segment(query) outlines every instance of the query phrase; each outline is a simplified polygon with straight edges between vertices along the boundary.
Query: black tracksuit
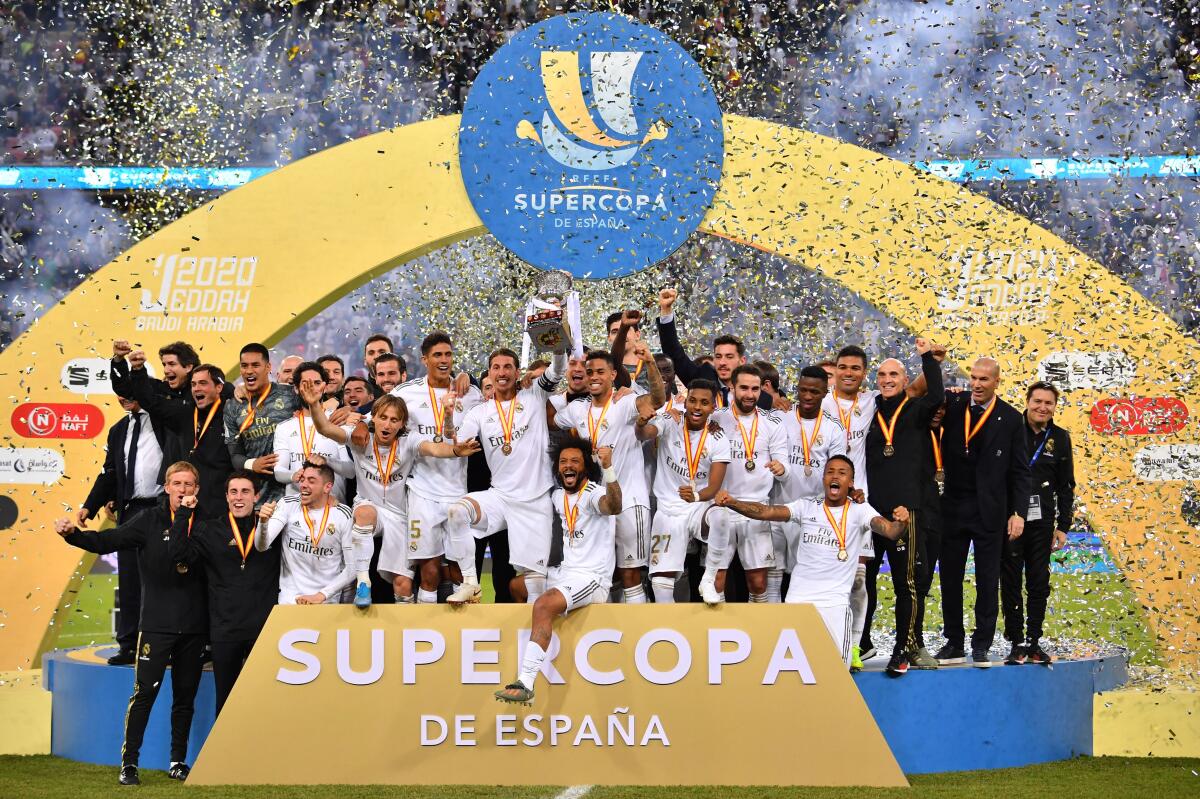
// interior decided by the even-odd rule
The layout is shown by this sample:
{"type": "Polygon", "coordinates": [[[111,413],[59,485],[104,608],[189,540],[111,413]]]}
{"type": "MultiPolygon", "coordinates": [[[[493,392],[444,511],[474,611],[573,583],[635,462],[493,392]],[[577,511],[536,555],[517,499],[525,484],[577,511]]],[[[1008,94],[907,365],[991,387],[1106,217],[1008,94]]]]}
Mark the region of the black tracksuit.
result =
{"type": "MultiPolygon", "coordinates": [[[[202,566],[206,575],[210,634],[216,695],[216,709],[219,714],[258,636],[278,598],[280,566],[280,549],[278,542],[262,553],[250,545],[244,563],[231,528],[228,513],[195,522],[189,536],[188,523],[192,516],[190,508],[180,508],[171,531],[170,554],[174,560],[196,567],[202,566]]],[[[257,527],[257,517],[252,516],[236,520],[244,545],[257,527]]]]}
{"type": "Polygon", "coordinates": [[[926,546],[921,533],[920,518],[926,495],[924,482],[925,462],[929,456],[929,422],[943,400],[944,390],[940,365],[929,352],[922,355],[922,370],[927,386],[926,395],[918,398],[906,398],[904,393],[888,398],[877,396],[875,402],[877,412],[867,433],[865,447],[870,504],[882,517],[890,519],[895,508],[903,505],[910,513],[906,541],[895,541],[874,535],[875,556],[867,565],[866,586],[868,594],[868,606],[861,647],[869,647],[871,619],[876,605],[876,580],[884,553],[888,556],[895,593],[896,631],[895,655],[916,650],[920,645],[917,635],[918,604],[923,604],[925,595],[921,590],[922,576],[927,568],[926,546]],[[893,455],[885,455],[886,438],[879,417],[890,425],[894,420],[893,455]]]}
{"type": "Polygon", "coordinates": [[[1006,639],[1016,644],[1026,641],[1036,645],[1044,632],[1042,628],[1050,590],[1050,560],[1055,529],[1068,532],[1072,521],[1075,483],[1071,442],[1068,431],[1051,423],[1043,433],[1035,433],[1026,420],[1025,431],[1032,476],[1032,496],[1039,497],[1041,520],[1027,520],[1022,536],[1013,541],[1005,541],[1001,577],[1001,604],[1003,609],[1006,639]],[[1028,594],[1028,628],[1026,633],[1021,591],[1023,571],[1028,594]]]}
{"type": "Polygon", "coordinates": [[[75,531],[66,536],[66,541],[76,547],[99,554],[131,549],[137,550],[143,597],[137,645],[134,688],[126,718],[122,765],[137,765],[147,722],[168,665],[172,668],[173,687],[171,761],[186,762],[189,734],[207,639],[208,621],[205,582],[201,570],[188,568],[181,573],[169,551],[170,514],[165,496],[157,507],[143,511],[128,521],[107,532],[75,531]]]}
{"type": "Polygon", "coordinates": [[[926,431],[926,437],[929,442],[922,465],[922,499],[917,519],[918,533],[923,540],[925,551],[925,569],[917,573],[917,591],[922,600],[917,604],[915,636],[918,648],[925,646],[924,633],[925,600],[930,590],[941,549],[943,523],[942,519],[941,496],[936,478],[937,464],[934,447],[941,447],[937,440],[937,430],[926,431]]]}

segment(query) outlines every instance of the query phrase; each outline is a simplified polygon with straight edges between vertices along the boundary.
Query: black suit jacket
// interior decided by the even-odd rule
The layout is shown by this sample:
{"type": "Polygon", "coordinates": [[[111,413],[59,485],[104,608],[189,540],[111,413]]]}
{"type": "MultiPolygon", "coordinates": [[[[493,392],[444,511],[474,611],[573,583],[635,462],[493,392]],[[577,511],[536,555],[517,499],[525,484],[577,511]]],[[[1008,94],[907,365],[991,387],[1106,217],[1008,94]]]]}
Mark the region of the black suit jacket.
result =
{"type": "MultiPolygon", "coordinates": [[[[657,327],[663,352],[673,363],[676,374],[686,387],[695,379],[704,379],[713,381],[719,388],[724,406],[728,406],[731,402],[730,391],[719,378],[715,369],[711,364],[692,360],[683,348],[678,335],[674,319],[665,323],[658,319],[657,327]]],[[[773,410],[773,398],[764,391],[759,397],[758,406],[768,411],[773,410]]]]}
{"type": "MultiPolygon", "coordinates": [[[[102,507],[110,502],[114,503],[119,515],[123,510],[123,501],[126,497],[126,478],[125,439],[128,433],[131,418],[127,415],[109,428],[105,462],[101,473],[97,477],[84,505],[92,518],[96,517],[102,507]]],[[[157,478],[160,485],[163,481],[166,468],[169,464],[162,425],[152,425],[156,439],[165,454],[157,478]]]]}
{"type": "Polygon", "coordinates": [[[1032,485],[1023,415],[1009,404],[998,398],[989,418],[971,442],[969,457],[965,451],[964,415],[971,401],[970,392],[946,392],[947,409],[942,425],[945,430],[942,445],[946,479],[943,509],[947,525],[964,521],[961,517],[973,506],[988,531],[1004,531],[1011,515],[1026,516],[1032,485]],[[975,478],[974,490],[970,488],[969,474],[972,470],[975,478]]]}

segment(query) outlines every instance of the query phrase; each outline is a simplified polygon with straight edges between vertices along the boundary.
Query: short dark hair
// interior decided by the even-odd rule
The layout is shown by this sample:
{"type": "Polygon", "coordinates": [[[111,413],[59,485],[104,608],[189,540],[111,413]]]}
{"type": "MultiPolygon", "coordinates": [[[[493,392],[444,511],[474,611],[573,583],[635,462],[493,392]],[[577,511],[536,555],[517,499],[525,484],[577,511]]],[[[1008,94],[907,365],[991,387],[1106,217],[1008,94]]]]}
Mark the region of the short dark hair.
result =
{"type": "Polygon", "coordinates": [[[233,480],[248,480],[252,485],[255,494],[259,493],[260,487],[258,478],[255,473],[245,469],[235,469],[227,478],[224,484],[227,492],[230,485],[233,480]]]}
{"type": "Polygon", "coordinates": [[[780,381],[780,376],[777,368],[769,362],[764,360],[756,360],[751,364],[758,368],[761,373],[764,384],[769,383],[773,386],[776,392],[781,392],[780,381]]]}
{"type": "Polygon", "coordinates": [[[519,366],[520,360],[517,354],[511,349],[502,347],[495,350],[488,355],[487,364],[489,370],[494,360],[498,357],[507,357],[512,359],[515,366],[519,366]]]}
{"type": "Polygon", "coordinates": [[[853,462],[849,456],[839,453],[831,456],[827,459],[826,464],[838,460],[843,461],[849,465],[853,477],[855,473],[855,467],[853,462]]]}
{"type": "Polygon", "coordinates": [[[728,345],[732,345],[736,347],[739,356],[744,356],[745,352],[745,347],[742,341],[738,337],[731,335],[723,335],[715,338],[713,342],[713,347],[714,353],[718,346],[728,345]]]}
{"type": "Polygon", "coordinates": [[[694,378],[687,386],[688,393],[694,390],[706,390],[712,393],[714,404],[719,394],[719,389],[716,382],[703,378],[694,378]]]}
{"type": "Polygon", "coordinates": [[[158,355],[160,360],[166,355],[174,355],[182,366],[189,369],[193,369],[200,364],[200,359],[195,349],[189,344],[183,341],[177,341],[168,344],[162,347],[158,351],[158,355]]]}
{"type": "Polygon", "coordinates": [[[325,481],[331,483],[335,481],[335,474],[333,470],[327,463],[318,464],[305,460],[301,467],[301,470],[308,469],[316,469],[325,481]]]}
{"type": "Polygon", "coordinates": [[[819,379],[821,382],[828,383],[828,375],[824,369],[819,365],[811,365],[803,368],[800,373],[800,378],[806,378],[819,379]]]}
{"type": "Polygon", "coordinates": [[[379,355],[374,362],[374,368],[376,372],[378,369],[378,365],[382,362],[396,361],[399,369],[402,373],[406,371],[406,366],[400,357],[394,353],[389,352],[379,355]]]}
{"type": "Polygon", "coordinates": [[[352,375],[344,379],[342,387],[343,392],[353,382],[361,382],[367,389],[370,393],[370,384],[364,377],[357,375],[352,375]]]}
{"type": "Polygon", "coordinates": [[[867,354],[860,346],[854,345],[848,345],[841,348],[838,352],[835,358],[834,365],[843,358],[857,358],[861,360],[865,368],[868,361],[867,354]]]}
{"type": "Polygon", "coordinates": [[[336,362],[340,367],[343,373],[345,373],[345,363],[342,358],[334,354],[327,354],[319,356],[316,360],[316,363],[321,364],[331,361],[336,362]]]}
{"type": "Polygon", "coordinates": [[[391,338],[383,334],[373,334],[368,337],[364,343],[364,350],[365,352],[366,346],[373,342],[381,341],[387,344],[389,351],[394,352],[395,348],[391,338]]]}
{"type": "Polygon", "coordinates": [[[1029,386],[1027,390],[1026,397],[1027,402],[1031,399],[1033,392],[1040,390],[1047,391],[1053,394],[1056,404],[1059,398],[1059,390],[1052,383],[1045,381],[1037,381],[1029,386]]]}
{"type": "Polygon", "coordinates": [[[218,367],[212,364],[203,364],[196,367],[192,370],[191,375],[193,377],[200,372],[207,372],[213,383],[220,385],[225,382],[225,375],[218,367]]]}
{"type": "Polygon", "coordinates": [[[301,381],[301,377],[303,373],[313,371],[317,372],[323,382],[328,382],[329,378],[328,373],[318,362],[302,362],[294,369],[291,382],[294,387],[299,388],[301,381]]]}
{"type": "MultiPolygon", "coordinates": [[[[619,311],[610,314],[606,317],[605,328],[606,333],[613,323],[621,321],[623,317],[623,312],[619,311]]],[[[632,325],[633,329],[638,330],[640,329],[640,320],[637,324],[632,325]]]]}
{"type": "Polygon", "coordinates": [[[561,484],[561,479],[558,474],[557,465],[562,452],[571,449],[577,449],[582,453],[588,480],[594,482],[600,482],[602,478],[600,466],[595,460],[593,446],[590,440],[568,435],[562,437],[556,445],[551,449],[550,457],[556,483],[561,484]]]}
{"type": "Polygon", "coordinates": [[[441,344],[445,344],[453,347],[453,343],[449,334],[443,331],[434,331],[425,337],[422,341],[420,347],[420,351],[423,356],[427,355],[433,347],[441,344]]]}
{"type": "Polygon", "coordinates": [[[745,374],[757,377],[762,381],[763,377],[762,371],[757,367],[752,364],[742,364],[734,369],[730,377],[730,383],[736,384],[738,377],[745,374]]]}
{"type": "Polygon", "coordinates": [[[547,369],[550,365],[549,361],[542,359],[536,359],[528,364],[527,371],[533,371],[539,369],[547,369]]]}
{"type": "Polygon", "coordinates": [[[615,371],[617,367],[615,359],[609,351],[596,349],[589,352],[585,358],[585,363],[595,360],[602,360],[606,362],[609,367],[615,371]]]}
{"type": "Polygon", "coordinates": [[[244,345],[239,353],[239,360],[242,355],[251,354],[255,354],[260,355],[265,362],[270,362],[270,354],[268,349],[261,343],[254,342],[244,345]]]}

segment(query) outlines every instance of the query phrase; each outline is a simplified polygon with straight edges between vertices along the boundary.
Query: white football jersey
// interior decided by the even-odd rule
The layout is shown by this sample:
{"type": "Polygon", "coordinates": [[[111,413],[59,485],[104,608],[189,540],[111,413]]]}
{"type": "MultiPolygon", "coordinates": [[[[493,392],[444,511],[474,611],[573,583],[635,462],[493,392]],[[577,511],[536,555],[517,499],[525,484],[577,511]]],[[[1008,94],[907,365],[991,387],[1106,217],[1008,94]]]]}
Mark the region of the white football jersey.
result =
{"type": "Polygon", "coordinates": [[[848,501],[839,507],[827,509],[837,523],[841,525],[844,511],[846,515],[846,560],[838,560],[839,543],[834,528],[827,517],[823,500],[800,499],[786,504],[791,516],[789,538],[794,538],[790,547],[792,562],[790,598],[793,590],[806,602],[828,606],[848,603],[860,557],[870,557],[874,555],[870,526],[871,520],[880,515],[867,503],[858,504],[848,501]]]}
{"type": "Polygon", "coordinates": [[[378,443],[374,434],[370,434],[365,446],[359,447],[351,442],[349,448],[354,461],[357,484],[356,502],[365,502],[404,515],[407,509],[406,484],[421,443],[411,434],[401,435],[393,441],[394,446],[384,446],[378,443]],[[386,468],[388,475],[386,485],[381,477],[386,468]]]}
{"type": "Polygon", "coordinates": [[[845,433],[839,423],[820,412],[815,419],[801,419],[798,409],[781,415],[782,424],[788,443],[788,473],[785,479],[777,483],[773,498],[778,505],[802,498],[819,499],[824,496],[823,473],[828,459],[835,454],[845,454],[845,433]],[[804,441],[809,443],[808,459],[806,464],[804,441]]]}
{"type": "Polygon", "coordinates": [[[845,452],[854,464],[854,487],[862,490],[865,494],[869,493],[867,484],[865,440],[875,414],[875,401],[879,391],[871,390],[863,390],[855,400],[837,399],[832,391],[823,398],[821,407],[827,422],[832,421],[842,426],[842,434],[847,442],[845,452]]]}
{"type": "Polygon", "coordinates": [[[600,484],[588,481],[580,491],[570,494],[560,488],[554,490],[551,500],[562,524],[563,536],[563,557],[560,568],[564,571],[582,570],[594,573],[601,585],[610,585],[615,565],[615,517],[602,514],[598,504],[605,495],[605,488],[600,484]],[[578,513],[573,527],[568,526],[567,512],[578,513]]]}
{"type": "Polygon", "coordinates": [[[563,430],[575,429],[580,438],[591,440],[592,428],[596,430],[597,441],[592,442],[594,447],[613,446],[613,463],[622,492],[624,510],[637,506],[649,507],[649,492],[646,480],[644,455],[641,441],[637,440],[636,425],[638,417],[637,396],[629,394],[614,402],[610,400],[606,407],[596,407],[590,397],[577,399],[567,404],[556,416],[556,424],[563,430]]]}
{"type": "Polygon", "coordinates": [[[308,509],[305,522],[305,510],[298,496],[286,496],[279,501],[264,530],[261,523],[256,531],[255,548],[264,552],[281,534],[281,564],[278,604],[294,604],[297,596],[325,593],[327,604],[340,603],[343,590],[355,580],[352,534],[352,510],[343,504],[335,504],[322,508],[308,509]]]}
{"type": "Polygon", "coordinates": [[[697,494],[708,486],[711,464],[719,462],[728,464],[731,459],[729,439],[722,431],[695,431],[687,430],[684,423],[676,421],[667,413],[661,413],[651,421],[657,431],[657,466],[654,488],[658,513],[687,513],[693,506],[682,499],[679,494],[679,489],[692,483],[684,440],[687,435],[694,457],[697,446],[701,448],[695,476],[695,487],[697,494]]]}
{"type": "MultiPolygon", "coordinates": [[[[422,497],[445,502],[456,500],[467,493],[467,458],[434,458],[417,456],[408,483],[410,489],[422,497]]],[[[409,416],[408,437],[419,441],[433,441],[437,427],[435,409],[440,412],[442,399],[450,389],[431,387],[425,376],[396,387],[391,393],[405,400],[409,416]]],[[[472,385],[467,393],[457,400],[453,421],[455,425],[460,424],[464,415],[482,402],[482,393],[472,385]]],[[[453,442],[454,430],[447,427],[443,433],[445,442],[453,442]]]]}
{"type": "MultiPolygon", "coordinates": [[[[274,434],[274,451],[278,458],[275,468],[276,481],[285,484],[285,496],[296,496],[299,492],[292,478],[306,460],[300,417],[294,417],[277,425],[274,434]]],[[[316,432],[309,417],[303,418],[303,437],[311,442],[309,452],[322,455],[335,472],[333,495],[340,502],[344,502],[346,494],[345,485],[347,476],[353,473],[353,464],[344,446],[316,432]]]]}
{"type": "Polygon", "coordinates": [[[513,499],[530,500],[546,494],[554,486],[548,454],[547,402],[555,386],[542,375],[530,389],[521,390],[512,401],[495,400],[482,403],[466,413],[458,432],[459,441],[478,437],[492,476],[492,488],[513,499]],[[503,454],[505,439],[500,415],[502,411],[507,418],[511,413],[511,453],[503,454]]]}
{"type": "Polygon", "coordinates": [[[787,438],[778,414],[755,407],[753,416],[737,417],[732,408],[726,407],[713,412],[710,418],[718,423],[729,442],[731,459],[722,488],[739,500],[766,503],[777,479],[766,467],[769,461],[778,461],[785,466],[785,479],[787,474],[788,458],[787,438]],[[753,433],[753,470],[745,469],[747,461],[745,441],[751,438],[753,433]],[[756,418],[757,430],[753,431],[756,418]]]}

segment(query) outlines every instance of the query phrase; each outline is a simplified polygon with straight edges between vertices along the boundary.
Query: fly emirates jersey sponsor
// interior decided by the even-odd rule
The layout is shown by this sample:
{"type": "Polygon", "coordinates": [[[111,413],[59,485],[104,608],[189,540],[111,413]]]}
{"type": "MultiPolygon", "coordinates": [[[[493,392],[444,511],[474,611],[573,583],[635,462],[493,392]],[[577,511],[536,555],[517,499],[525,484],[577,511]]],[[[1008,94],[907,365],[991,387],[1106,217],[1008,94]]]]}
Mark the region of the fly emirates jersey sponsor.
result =
{"type": "Polygon", "coordinates": [[[385,445],[377,441],[375,434],[370,434],[364,447],[359,447],[351,442],[349,446],[354,461],[357,484],[356,504],[364,502],[402,514],[407,511],[406,482],[421,444],[411,434],[398,436],[391,445],[385,445]]]}
{"type": "Polygon", "coordinates": [[[352,533],[352,512],[349,507],[337,503],[321,508],[310,508],[306,511],[298,496],[288,496],[280,500],[267,524],[267,534],[256,536],[256,548],[265,551],[277,537],[281,537],[281,563],[279,593],[279,604],[294,604],[297,596],[324,593],[327,603],[339,603],[344,589],[354,580],[352,533]]]}
{"type": "Polygon", "coordinates": [[[838,422],[832,421],[819,411],[816,419],[802,419],[796,409],[780,416],[787,440],[788,454],[788,472],[784,479],[778,482],[773,497],[778,505],[801,498],[818,499],[824,496],[823,476],[826,463],[835,454],[845,454],[845,432],[838,422]]]}
{"type": "Polygon", "coordinates": [[[842,426],[841,432],[846,442],[845,452],[854,464],[854,487],[868,494],[865,446],[866,435],[870,428],[875,414],[875,400],[878,395],[878,390],[861,391],[855,400],[838,399],[832,391],[823,398],[821,408],[825,418],[823,425],[832,421],[842,426]]]}
{"type": "MultiPolygon", "coordinates": [[[[694,481],[697,494],[707,486],[712,463],[729,463],[731,458],[729,439],[723,432],[703,430],[695,431],[686,429],[684,423],[675,421],[669,414],[661,413],[651,422],[658,430],[657,466],[654,487],[659,512],[687,513],[693,505],[684,501],[679,494],[679,489],[692,484],[688,461],[689,450],[696,469],[694,481]]],[[[724,481],[730,480],[728,470],[724,481]]]]}
{"type": "Polygon", "coordinates": [[[565,430],[575,429],[580,437],[592,441],[594,447],[611,446],[613,450],[613,464],[616,469],[623,496],[623,510],[639,505],[649,508],[649,492],[646,480],[645,458],[641,442],[637,439],[635,426],[638,417],[637,396],[628,393],[618,401],[610,401],[603,406],[595,406],[591,397],[577,399],[567,404],[556,416],[556,425],[565,430]]]}
{"type": "Polygon", "coordinates": [[[572,495],[561,489],[554,489],[551,500],[562,523],[563,537],[563,558],[559,568],[563,571],[584,571],[594,574],[602,586],[610,586],[615,564],[615,518],[601,513],[599,503],[606,493],[602,485],[588,481],[581,490],[572,495]]]}
{"type": "Polygon", "coordinates": [[[786,533],[792,540],[789,549],[792,554],[792,586],[789,590],[789,602],[794,594],[799,596],[801,601],[823,606],[843,605],[848,603],[860,557],[872,557],[873,551],[870,522],[880,514],[868,504],[846,501],[842,506],[826,508],[823,500],[801,499],[786,504],[791,517],[786,533]],[[847,556],[843,561],[837,557],[840,547],[838,536],[827,515],[826,510],[839,527],[845,517],[845,544],[847,556]]]}
{"type": "Polygon", "coordinates": [[[748,416],[736,416],[733,408],[727,407],[713,412],[710,418],[718,423],[729,443],[730,451],[730,464],[722,488],[736,499],[755,502],[766,502],[775,484],[775,477],[766,467],[768,462],[777,461],[787,466],[787,439],[780,418],[777,414],[757,408],[748,416]],[[746,442],[752,442],[753,469],[746,469],[746,442]]]}
{"type": "Polygon", "coordinates": [[[497,398],[480,404],[467,413],[458,432],[459,441],[478,437],[492,476],[492,488],[513,499],[528,500],[545,495],[554,485],[548,456],[547,401],[555,387],[542,375],[531,388],[519,391],[513,400],[502,401],[497,398]],[[511,453],[504,454],[505,429],[511,430],[511,453]]]}
{"type": "MultiPolygon", "coordinates": [[[[467,458],[435,458],[417,457],[408,481],[409,489],[424,498],[446,502],[456,500],[467,493],[467,458]]],[[[418,442],[433,441],[439,426],[443,398],[451,389],[430,386],[426,376],[408,382],[392,390],[392,394],[404,400],[409,414],[409,436],[418,442]]],[[[454,411],[453,419],[442,425],[444,442],[453,442],[455,433],[451,426],[461,424],[464,415],[483,401],[481,392],[472,385],[467,393],[458,399],[454,411]]]]}

